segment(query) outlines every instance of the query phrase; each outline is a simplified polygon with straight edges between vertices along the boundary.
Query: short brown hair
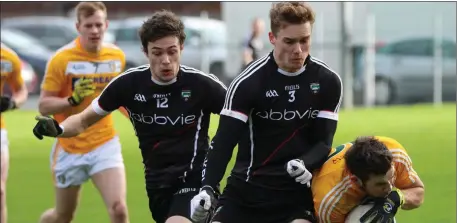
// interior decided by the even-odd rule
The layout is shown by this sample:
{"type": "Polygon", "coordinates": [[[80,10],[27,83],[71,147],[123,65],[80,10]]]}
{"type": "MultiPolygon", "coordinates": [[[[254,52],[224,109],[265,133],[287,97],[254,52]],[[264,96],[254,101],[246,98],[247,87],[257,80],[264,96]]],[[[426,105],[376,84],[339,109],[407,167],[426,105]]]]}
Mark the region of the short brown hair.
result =
{"type": "Polygon", "coordinates": [[[370,136],[363,136],[356,139],[351,148],[349,148],[345,155],[345,160],[348,171],[357,177],[364,182],[369,179],[370,175],[384,175],[390,170],[393,158],[392,153],[388,149],[385,144],[380,141],[374,137],[370,136]]]}
{"type": "Polygon", "coordinates": [[[172,12],[165,10],[160,11],[156,12],[148,19],[144,22],[139,31],[139,35],[143,48],[147,53],[147,47],[149,42],[153,42],[159,39],[169,36],[176,36],[179,40],[180,44],[184,43],[186,36],[184,30],[184,25],[180,18],[172,12]]]}
{"type": "Polygon", "coordinates": [[[272,7],[270,10],[270,23],[272,34],[276,35],[279,30],[283,27],[290,24],[303,24],[309,21],[312,26],[315,21],[315,14],[311,7],[307,4],[303,2],[281,2],[279,3],[273,3],[272,7]]]}
{"type": "Polygon", "coordinates": [[[104,3],[102,2],[80,2],[76,7],[76,9],[75,9],[78,22],[79,22],[81,17],[85,18],[89,17],[93,15],[98,11],[100,10],[103,11],[107,16],[107,9],[104,3]]]}

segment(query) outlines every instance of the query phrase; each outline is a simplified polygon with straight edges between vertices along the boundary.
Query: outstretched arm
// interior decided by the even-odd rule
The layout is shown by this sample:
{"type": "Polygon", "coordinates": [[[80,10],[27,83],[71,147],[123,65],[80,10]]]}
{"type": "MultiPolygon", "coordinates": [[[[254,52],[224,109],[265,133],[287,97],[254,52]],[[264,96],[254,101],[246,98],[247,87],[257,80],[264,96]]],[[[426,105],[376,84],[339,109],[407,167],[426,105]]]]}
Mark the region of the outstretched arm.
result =
{"type": "Polygon", "coordinates": [[[73,115],[69,117],[60,124],[60,128],[61,127],[63,131],[61,135],[58,136],[62,138],[67,138],[76,136],[83,132],[89,127],[97,122],[106,116],[107,115],[100,115],[96,113],[92,107],[93,106],[88,106],[87,108],[80,113],[73,115]]]}

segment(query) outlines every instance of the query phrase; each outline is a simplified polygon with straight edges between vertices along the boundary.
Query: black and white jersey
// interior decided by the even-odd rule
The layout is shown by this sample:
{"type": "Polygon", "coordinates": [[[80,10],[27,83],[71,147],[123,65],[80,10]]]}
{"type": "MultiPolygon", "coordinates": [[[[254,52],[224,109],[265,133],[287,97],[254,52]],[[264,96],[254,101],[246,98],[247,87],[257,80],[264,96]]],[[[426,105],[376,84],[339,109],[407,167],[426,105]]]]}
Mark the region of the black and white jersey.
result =
{"type": "Polygon", "coordinates": [[[106,115],[122,106],[128,111],[132,125],[138,138],[143,160],[148,187],[163,186],[180,177],[184,177],[188,171],[193,169],[200,170],[209,145],[208,131],[211,113],[219,114],[222,109],[227,88],[213,74],[206,74],[193,68],[181,65],[175,81],[165,85],[152,79],[149,64],[135,68],[129,69],[111,81],[98,98],[91,103],[93,108],[99,115],[106,115]]]}
{"type": "MultiPolygon", "coordinates": [[[[294,73],[290,73],[280,69],[276,63],[272,52],[250,64],[231,84],[228,90],[221,116],[226,116],[244,122],[247,130],[238,138],[238,151],[236,163],[232,171],[231,176],[259,185],[270,188],[281,188],[294,187],[298,184],[287,174],[285,166],[288,161],[303,156],[316,143],[316,139],[314,123],[319,119],[332,120],[333,125],[338,119],[338,112],[342,98],[342,84],[339,75],[333,71],[323,62],[310,56],[306,60],[302,69],[294,73]]],[[[212,166],[217,166],[216,162],[221,162],[216,156],[222,156],[209,154],[204,179],[210,177],[211,182],[215,177],[209,176],[212,166]],[[216,161],[212,161],[213,157],[216,161]]],[[[212,149],[216,155],[218,149],[228,143],[220,138],[222,140],[212,142],[212,149]]],[[[207,184],[214,185],[214,181],[207,184]]]]}

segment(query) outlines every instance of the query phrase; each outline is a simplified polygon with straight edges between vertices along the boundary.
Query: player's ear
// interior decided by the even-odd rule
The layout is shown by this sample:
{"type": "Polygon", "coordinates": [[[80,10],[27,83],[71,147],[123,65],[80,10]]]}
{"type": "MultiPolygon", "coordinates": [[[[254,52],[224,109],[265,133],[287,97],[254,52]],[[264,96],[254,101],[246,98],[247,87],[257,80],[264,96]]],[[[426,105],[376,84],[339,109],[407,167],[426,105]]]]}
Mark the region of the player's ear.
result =
{"type": "Polygon", "coordinates": [[[184,45],[182,44],[180,44],[180,50],[182,51],[184,47],[184,45]]]}
{"type": "Polygon", "coordinates": [[[107,19],[105,19],[105,28],[106,30],[109,26],[109,20],[107,19]]]}
{"type": "Polygon", "coordinates": [[[275,45],[276,39],[273,33],[271,32],[268,33],[270,43],[274,45],[275,45]]]}
{"type": "Polygon", "coordinates": [[[76,22],[75,25],[76,31],[77,29],[79,33],[79,31],[80,23],[78,22],[76,22]]]}

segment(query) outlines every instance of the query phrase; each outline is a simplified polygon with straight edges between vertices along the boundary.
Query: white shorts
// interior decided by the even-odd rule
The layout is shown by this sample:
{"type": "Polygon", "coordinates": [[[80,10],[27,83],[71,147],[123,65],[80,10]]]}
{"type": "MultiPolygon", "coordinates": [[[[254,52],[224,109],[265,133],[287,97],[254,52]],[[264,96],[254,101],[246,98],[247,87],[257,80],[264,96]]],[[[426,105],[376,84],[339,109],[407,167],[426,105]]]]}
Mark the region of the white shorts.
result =
{"type": "Polygon", "coordinates": [[[7,136],[7,132],[6,129],[0,129],[0,141],[1,139],[0,146],[0,151],[3,153],[8,153],[8,149],[9,143],[7,136]]]}
{"type": "Polygon", "coordinates": [[[68,153],[56,142],[53,147],[51,154],[51,167],[57,188],[66,188],[70,186],[76,186],[84,183],[93,175],[107,169],[119,167],[123,168],[124,166],[119,138],[117,136],[90,152],[85,154],[74,154],[68,153]]]}

